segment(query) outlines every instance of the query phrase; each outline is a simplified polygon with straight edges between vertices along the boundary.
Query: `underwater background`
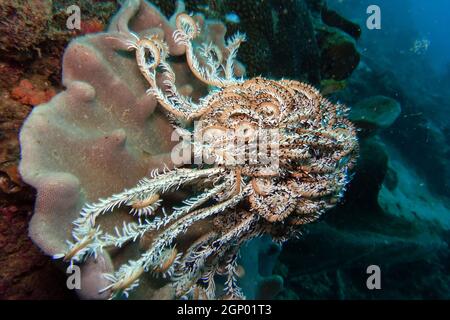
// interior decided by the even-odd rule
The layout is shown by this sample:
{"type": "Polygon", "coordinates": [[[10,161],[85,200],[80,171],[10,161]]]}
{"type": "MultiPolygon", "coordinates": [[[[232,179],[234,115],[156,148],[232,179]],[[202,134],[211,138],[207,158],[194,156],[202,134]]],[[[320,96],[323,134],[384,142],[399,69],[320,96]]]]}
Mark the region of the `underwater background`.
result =
{"type": "MultiPolygon", "coordinates": [[[[241,46],[238,57],[245,67],[247,77],[262,75],[273,79],[288,78],[307,82],[318,88],[329,100],[342,102],[351,108],[350,119],[359,128],[360,156],[344,200],[318,221],[304,227],[300,238],[291,240],[282,246],[266,243],[259,252],[251,244],[242,252],[244,270],[251,251],[258,254],[258,272],[265,278],[254,297],[280,299],[450,299],[450,260],[448,247],[450,238],[450,177],[449,160],[450,122],[447,113],[450,106],[450,29],[448,25],[450,2],[443,0],[387,0],[381,1],[339,0],[185,0],[188,12],[200,12],[208,18],[225,22],[229,34],[239,31],[247,33],[248,41],[241,46]],[[381,289],[370,290],[367,286],[368,266],[377,265],[381,271],[381,289]],[[375,4],[380,8],[380,29],[369,29],[367,23],[372,14],[367,12],[368,7],[375,4]]],[[[36,191],[22,180],[18,170],[20,158],[19,132],[25,119],[32,110],[64,90],[61,80],[62,57],[67,44],[76,37],[104,31],[120,6],[119,1],[94,1],[44,0],[28,1],[0,1],[0,299],[77,299],[76,293],[67,289],[65,273],[28,238],[28,224],[34,210],[36,191]],[[80,30],[68,30],[66,9],[73,4],[79,5],[82,13],[80,30]]],[[[168,17],[174,12],[175,0],[151,0],[168,17]]]]}

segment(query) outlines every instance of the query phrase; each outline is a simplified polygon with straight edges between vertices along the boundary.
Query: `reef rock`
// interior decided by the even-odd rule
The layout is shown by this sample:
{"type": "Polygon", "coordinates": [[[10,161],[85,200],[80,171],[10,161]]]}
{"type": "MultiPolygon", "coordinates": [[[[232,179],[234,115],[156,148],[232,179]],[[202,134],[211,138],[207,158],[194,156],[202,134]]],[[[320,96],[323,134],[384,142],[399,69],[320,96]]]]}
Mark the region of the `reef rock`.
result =
{"type": "Polygon", "coordinates": [[[30,49],[44,39],[51,16],[52,6],[52,0],[22,1],[12,0],[10,1],[3,1],[0,5],[0,21],[3,21],[0,25],[0,52],[4,55],[19,57],[30,55],[26,51],[30,49]]]}
{"type": "Polygon", "coordinates": [[[324,23],[331,27],[338,28],[352,36],[355,39],[359,39],[361,35],[361,29],[359,25],[353,22],[348,20],[337,13],[337,12],[326,7],[321,10],[321,16],[324,23]]]}
{"type": "Polygon", "coordinates": [[[391,98],[383,96],[374,96],[362,100],[357,103],[351,108],[350,119],[360,127],[371,131],[375,129],[383,129],[392,125],[399,116],[401,112],[401,106],[397,101],[391,98]]]}
{"type": "Polygon", "coordinates": [[[356,48],[356,44],[354,39],[346,33],[336,28],[335,28],[321,26],[317,28],[318,38],[318,44],[320,48],[321,66],[321,74],[323,78],[331,78],[335,80],[343,80],[349,77],[358,65],[360,60],[360,56],[356,48]]]}

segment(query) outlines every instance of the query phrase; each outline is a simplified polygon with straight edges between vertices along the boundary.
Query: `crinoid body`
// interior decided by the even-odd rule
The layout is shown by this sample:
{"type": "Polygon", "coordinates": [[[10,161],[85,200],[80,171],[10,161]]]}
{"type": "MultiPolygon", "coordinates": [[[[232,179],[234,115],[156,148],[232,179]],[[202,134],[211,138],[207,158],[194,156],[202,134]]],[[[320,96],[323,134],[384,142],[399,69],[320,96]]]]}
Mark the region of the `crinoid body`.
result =
{"type": "Polygon", "coordinates": [[[346,119],[347,111],[344,106],[331,103],[325,99],[311,86],[295,81],[258,78],[247,80],[234,76],[236,51],[245,38],[239,33],[227,42],[227,57],[211,44],[195,47],[192,41],[199,33],[199,27],[190,15],[178,14],[174,40],[186,48],[187,63],[196,77],[214,88],[208,96],[196,102],[180,94],[175,85],[175,75],[168,62],[167,45],[156,36],[141,39],[137,37],[128,43],[130,49],[135,51],[138,66],[150,86],[148,94],[155,95],[177,128],[188,141],[183,141],[181,151],[188,151],[188,156],[179,161],[172,157],[178,168],[153,173],[151,177],[142,179],[137,186],[92,204],[86,204],[75,224],[73,235],[75,241],[71,242],[67,251],[57,256],[76,263],[109,247],[121,247],[132,241],[147,238],[147,245],[141,256],[123,265],[113,274],[105,275],[112,283],[103,290],[111,292],[112,297],[129,292],[139,284],[139,279],[145,271],[165,278],[175,286],[176,297],[205,298],[217,298],[215,278],[222,275],[225,280],[223,298],[244,298],[236,279],[239,246],[250,239],[267,233],[280,242],[297,235],[301,225],[314,221],[325,211],[335,205],[342,196],[349,178],[348,170],[354,165],[357,152],[357,141],[354,126],[346,119]],[[127,207],[136,218],[111,234],[104,232],[98,220],[101,216],[113,211],[119,207],[127,207]],[[166,206],[163,197],[187,186],[195,186],[197,194],[183,202],[182,206],[170,208],[166,206]]]}

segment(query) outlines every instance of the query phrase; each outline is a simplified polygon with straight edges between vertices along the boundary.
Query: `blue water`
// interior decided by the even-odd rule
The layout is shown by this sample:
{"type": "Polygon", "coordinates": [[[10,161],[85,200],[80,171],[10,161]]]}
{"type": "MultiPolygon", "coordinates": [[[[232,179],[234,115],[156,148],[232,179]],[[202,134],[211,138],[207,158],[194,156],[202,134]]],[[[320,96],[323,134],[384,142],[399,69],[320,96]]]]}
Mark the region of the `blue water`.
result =
{"type": "Polygon", "coordinates": [[[431,42],[424,56],[437,73],[448,72],[450,61],[450,28],[449,23],[450,1],[444,0],[434,0],[430,1],[420,0],[387,0],[383,1],[363,0],[329,0],[328,5],[352,20],[360,22],[360,25],[365,26],[364,22],[367,17],[366,9],[369,5],[374,4],[378,5],[381,9],[382,23],[382,30],[374,31],[363,30],[362,42],[367,41],[374,37],[383,36],[378,43],[381,47],[386,43],[397,43],[398,47],[396,48],[399,52],[403,50],[409,50],[408,45],[412,45],[414,40],[419,39],[425,39],[431,42]]]}
{"type": "Polygon", "coordinates": [[[420,33],[430,40],[431,44],[426,57],[437,70],[444,70],[449,67],[450,61],[450,29],[449,22],[450,2],[446,0],[435,0],[431,1],[415,0],[412,1],[410,10],[414,25],[420,33]]]}

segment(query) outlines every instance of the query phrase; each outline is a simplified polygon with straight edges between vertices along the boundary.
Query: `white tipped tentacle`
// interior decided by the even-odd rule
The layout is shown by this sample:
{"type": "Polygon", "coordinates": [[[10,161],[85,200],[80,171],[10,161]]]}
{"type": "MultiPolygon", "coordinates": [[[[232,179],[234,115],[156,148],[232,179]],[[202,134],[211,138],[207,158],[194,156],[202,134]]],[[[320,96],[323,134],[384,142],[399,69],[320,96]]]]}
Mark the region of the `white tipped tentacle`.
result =
{"type": "MultiPolygon", "coordinates": [[[[193,74],[200,80],[206,84],[221,88],[241,82],[242,81],[231,76],[232,73],[228,72],[231,77],[221,77],[219,74],[219,70],[224,68],[221,66],[222,54],[211,44],[204,46],[201,51],[205,59],[205,63],[206,67],[202,66],[195,53],[192,42],[198,35],[200,31],[199,26],[192,17],[184,13],[177,15],[177,29],[173,35],[174,40],[177,44],[185,46],[187,62],[193,74]]],[[[234,41],[230,41],[230,58],[225,68],[231,69],[233,65],[233,61],[236,55],[235,51],[236,51],[243,37],[238,34],[234,41]]]]}
{"type": "MultiPolygon", "coordinates": [[[[129,189],[93,204],[87,204],[82,210],[79,218],[74,221],[75,227],[72,234],[76,242],[69,244],[68,250],[64,255],[65,260],[82,261],[86,257],[92,254],[97,255],[102,248],[116,242],[112,237],[108,235],[102,236],[102,232],[96,225],[96,219],[101,215],[124,205],[132,206],[130,213],[140,215],[153,213],[160,203],[159,199],[159,195],[180,187],[185,184],[200,178],[209,178],[218,174],[224,170],[220,168],[212,168],[198,171],[190,169],[176,169],[160,175],[153,173],[154,179],[143,178],[136,187],[129,189]]],[[[142,235],[144,231],[158,225],[159,220],[155,219],[151,224],[142,225],[141,223],[136,226],[130,223],[130,228],[136,228],[135,231],[142,235]]],[[[135,237],[128,233],[127,239],[135,237]]],[[[122,239],[118,243],[122,243],[129,240],[122,239]]],[[[126,229],[122,234],[127,235],[126,229]]],[[[55,257],[62,257],[61,253],[55,257]]]]}
{"type": "Polygon", "coordinates": [[[238,32],[238,33],[234,34],[227,42],[227,46],[226,46],[228,53],[227,59],[224,67],[225,77],[228,80],[238,81],[239,80],[235,79],[234,72],[235,64],[237,53],[238,50],[241,44],[241,43],[246,41],[246,35],[238,32]]]}

